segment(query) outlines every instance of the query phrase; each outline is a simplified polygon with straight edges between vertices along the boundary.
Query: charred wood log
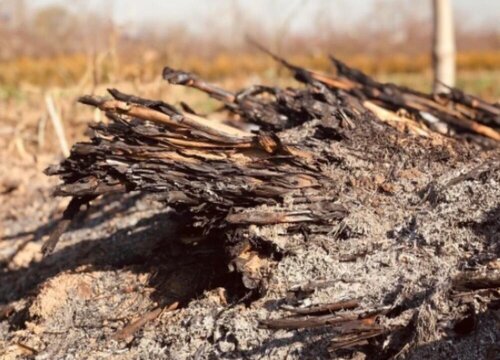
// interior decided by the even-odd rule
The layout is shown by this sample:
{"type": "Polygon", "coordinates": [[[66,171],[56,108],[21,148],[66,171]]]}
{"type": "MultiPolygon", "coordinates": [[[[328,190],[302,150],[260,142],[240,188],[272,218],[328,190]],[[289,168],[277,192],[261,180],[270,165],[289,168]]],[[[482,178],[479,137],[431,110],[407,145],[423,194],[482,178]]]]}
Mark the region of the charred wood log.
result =
{"type": "MultiPolygon", "coordinates": [[[[69,157],[60,164],[47,169],[46,174],[59,176],[62,182],[55,190],[56,195],[74,197],[63,219],[44,248],[46,253],[53,249],[59,236],[66,230],[80,206],[99,196],[115,192],[136,191],[161,194],[166,204],[183,215],[190,230],[205,238],[216,238],[226,243],[228,263],[243,274],[245,286],[256,289],[265,272],[260,265],[270,263],[287,251],[280,245],[248,230],[253,226],[261,227],[280,224],[285,228],[285,233],[327,234],[348,214],[349,204],[337,202],[343,185],[332,173],[331,163],[341,164],[346,155],[361,157],[376,166],[386,157],[388,147],[402,156],[410,150],[398,143],[408,136],[385,125],[395,119],[413,126],[416,134],[432,137],[434,133],[413,119],[392,112],[400,107],[411,110],[416,102],[426,111],[446,109],[446,116],[451,116],[448,108],[417,92],[378,83],[361,73],[339,64],[339,76],[335,77],[300,68],[272,55],[293,71],[296,77],[307,85],[304,89],[283,89],[259,86],[233,93],[207,83],[191,74],[166,68],[163,75],[170,83],[194,87],[220,101],[232,112],[239,115],[244,123],[258,124],[261,131],[251,132],[199,116],[188,105],[181,111],[167,102],[142,98],[110,89],[111,97],[83,96],[79,102],[101,109],[110,121],[91,125],[95,135],[88,141],[75,144],[69,157]]],[[[473,132],[478,136],[495,134],[495,130],[479,123],[484,131],[473,132]]],[[[493,113],[483,102],[470,111],[493,113]]],[[[458,144],[450,140],[449,147],[458,144]]],[[[466,107],[468,99],[460,103],[466,107]]],[[[479,129],[475,125],[468,130],[479,129]]]]}

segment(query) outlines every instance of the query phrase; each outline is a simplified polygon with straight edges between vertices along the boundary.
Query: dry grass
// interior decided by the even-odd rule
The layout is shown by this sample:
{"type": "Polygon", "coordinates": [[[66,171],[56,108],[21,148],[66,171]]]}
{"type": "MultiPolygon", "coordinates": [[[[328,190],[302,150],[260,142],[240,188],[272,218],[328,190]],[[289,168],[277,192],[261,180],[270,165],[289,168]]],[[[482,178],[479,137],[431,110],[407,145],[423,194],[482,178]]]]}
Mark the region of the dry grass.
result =
{"type": "MultiPolygon", "coordinates": [[[[103,53],[92,57],[81,54],[63,55],[43,58],[29,57],[22,57],[2,63],[0,67],[0,80],[4,87],[14,87],[24,83],[42,86],[70,86],[90,81],[100,83],[121,80],[146,82],[153,80],[165,64],[195,72],[208,79],[218,79],[228,77],[245,77],[251,74],[265,74],[277,66],[272,60],[262,54],[248,53],[233,53],[223,52],[209,58],[190,56],[180,58],[173,56],[168,57],[155,53],[132,59],[125,56],[115,56],[111,53],[103,53]]],[[[400,54],[389,54],[378,57],[363,55],[340,57],[351,65],[371,74],[404,73],[421,73],[430,68],[430,57],[426,54],[415,56],[400,54]]],[[[457,64],[459,71],[500,70],[500,51],[458,53],[457,64]]],[[[306,67],[327,71],[332,68],[326,54],[313,54],[303,55],[291,54],[287,58],[306,67]]]]}

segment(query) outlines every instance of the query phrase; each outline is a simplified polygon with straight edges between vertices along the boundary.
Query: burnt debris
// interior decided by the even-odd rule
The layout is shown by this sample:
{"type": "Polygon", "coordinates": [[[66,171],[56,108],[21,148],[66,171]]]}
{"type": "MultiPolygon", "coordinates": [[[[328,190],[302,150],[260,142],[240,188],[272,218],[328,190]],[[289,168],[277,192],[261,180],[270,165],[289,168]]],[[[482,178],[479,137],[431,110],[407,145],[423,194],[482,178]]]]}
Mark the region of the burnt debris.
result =
{"type": "MultiPolygon", "coordinates": [[[[164,203],[183,215],[190,232],[202,238],[225,243],[229,264],[242,274],[245,287],[260,288],[266,273],[263,268],[286,252],[275,240],[270,240],[252,231],[252,227],[280,224],[285,228],[284,234],[302,234],[306,239],[311,234],[330,234],[341,236],[350,230],[342,227],[342,219],[348,215],[350,204],[337,202],[344,185],[331,172],[331,164],[342,166],[346,156],[338,153],[338,146],[356,156],[362,156],[375,165],[387,157],[388,152],[409,160],[417,155],[428,161],[450,157],[450,151],[467,153],[466,146],[496,148],[500,139],[500,107],[454,89],[446,94],[425,94],[392,84],[382,84],[332,57],[335,74],[324,74],[296,66],[275,55],[269,54],[292,72],[295,78],[305,86],[282,88],[258,85],[236,92],[231,92],[209,83],[188,72],[165,68],[162,77],[171,84],[196,88],[222,103],[232,121],[224,122],[197,115],[186,103],[181,110],[162,100],[149,100],[110,89],[108,97],[86,96],[79,99],[81,103],[98,108],[106,114],[109,121],[91,125],[94,135],[89,141],[74,144],[69,158],[46,170],[46,174],[58,176],[62,181],[54,194],[73,198],[62,220],[44,247],[44,252],[50,252],[81,207],[97,197],[109,194],[135,191],[161,194],[164,203]],[[258,130],[248,130],[248,123],[257,126],[258,130]]],[[[374,182],[380,191],[390,193],[395,190],[391,182],[397,171],[395,166],[384,179],[378,177],[374,182]]]]}

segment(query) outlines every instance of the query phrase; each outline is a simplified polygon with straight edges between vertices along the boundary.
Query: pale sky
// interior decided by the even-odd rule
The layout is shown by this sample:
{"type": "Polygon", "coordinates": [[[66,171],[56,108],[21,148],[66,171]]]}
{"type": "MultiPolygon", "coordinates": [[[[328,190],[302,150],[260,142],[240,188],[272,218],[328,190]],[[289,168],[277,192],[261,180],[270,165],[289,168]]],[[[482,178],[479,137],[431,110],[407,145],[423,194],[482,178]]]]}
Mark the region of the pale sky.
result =
{"type": "MultiPolygon", "coordinates": [[[[306,31],[314,26],[315,19],[319,17],[326,18],[339,24],[345,26],[352,22],[363,18],[372,10],[374,5],[390,1],[384,0],[27,0],[27,3],[36,7],[54,3],[67,5],[69,7],[77,7],[103,11],[111,14],[117,22],[126,25],[133,26],[152,23],[162,25],[180,24],[194,31],[203,31],[204,26],[211,22],[220,25],[234,23],[238,13],[243,13],[243,18],[253,18],[270,27],[274,26],[278,28],[287,22],[293,31],[306,31]]],[[[451,0],[457,15],[464,21],[455,26],[474,27],[486,24],[500,27],[500,4],[500,0],[451,0]]],[[[431,0],[413,0],[416,6],[424,11],[431,8],[431,0]]],[[[393,0],[392,3],[404,2],[404,0],[393,0]]]]}

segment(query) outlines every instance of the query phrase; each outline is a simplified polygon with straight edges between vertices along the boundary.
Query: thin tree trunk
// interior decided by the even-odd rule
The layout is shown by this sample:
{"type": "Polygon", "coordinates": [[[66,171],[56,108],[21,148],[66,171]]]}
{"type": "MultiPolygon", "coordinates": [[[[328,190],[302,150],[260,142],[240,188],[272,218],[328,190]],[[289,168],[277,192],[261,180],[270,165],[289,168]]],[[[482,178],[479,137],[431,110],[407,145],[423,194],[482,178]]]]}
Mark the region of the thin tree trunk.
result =
{"type": "Polygon", "coordinates": [[[433,0],[433,62],[434,79],[433,88],[434,93],[448,92],[447,86],[455,86],[455,44],[454,31],[453,16],[451,0],[433,0]]]}

